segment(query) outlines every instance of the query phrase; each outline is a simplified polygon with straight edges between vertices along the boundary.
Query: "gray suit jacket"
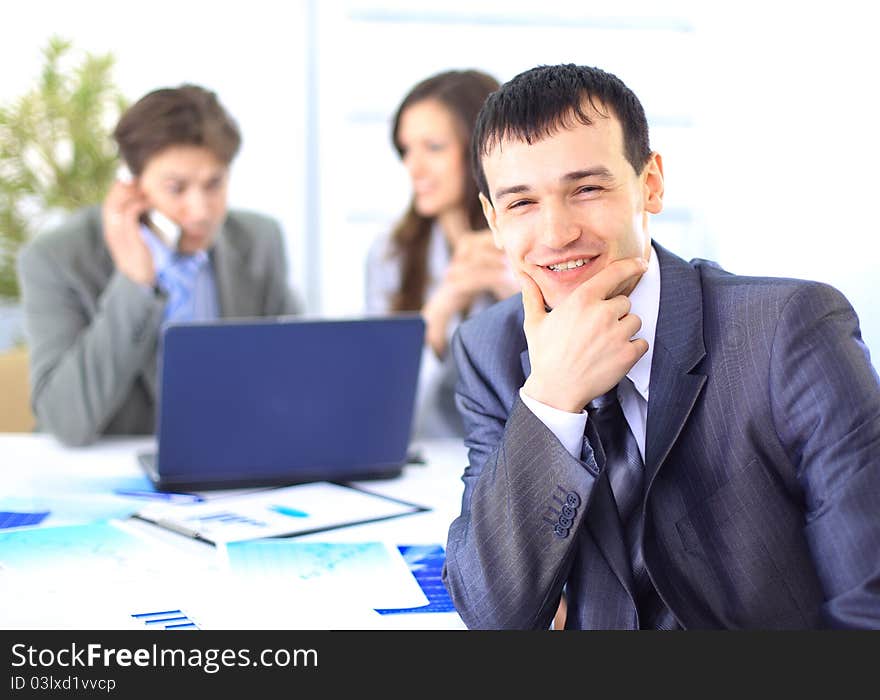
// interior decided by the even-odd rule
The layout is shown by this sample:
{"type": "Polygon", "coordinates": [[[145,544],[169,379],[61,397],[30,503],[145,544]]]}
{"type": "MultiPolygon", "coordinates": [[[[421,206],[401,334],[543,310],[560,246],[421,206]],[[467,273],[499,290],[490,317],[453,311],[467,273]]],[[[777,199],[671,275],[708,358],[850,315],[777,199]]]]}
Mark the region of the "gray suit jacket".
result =
{"type": "MultiPolygon", "coordinates": [[[[157,348],[166,297],[144,289],[116,270],[103,237],[100,207],[91,207],[75,213],[62,227],[35,238],[22,252],[18,260],[27,338],[30,352],[32,403],[39,429],[51,432],[68,445],[88,444],[102,434],[142,434],[154,432],[155,416],[157,348]]],[[[210,253],[215,274],[221,317],[245,317],[296,313],[299,307],[286,282],[287,270],[280,228],[272,219],[250,212],[230,211],[210,253]]]]}
{"type": "MultiPolygon", "coordinates": [[[[734,276],[703,260],[688,264],[655,244],[661,271],[661,297],[650,384],[646,444],[644,559],[657,591],[684,628],[743,628],[880,627],[880,382],[861,341],[856,314],[841,294],[825,285],[805,281],[734,276]]],[[[469,456],[461,515],[450,526],[444,580],[465,623],[474,628],[548,628],[565,585],[568,604],[567,627],[637,627],[630,564],[606,474],[599,470],[587,439],[580,460],[572,458],[558,440],[522,403],[517,394],[530,370],[524,335],[521,299],[516,296],[461,327],[453,345],[460,374],[457,398],[467,428],[469,456]],[[556,528],[565,502],[575,506],[571,528],[556,528]]]]}

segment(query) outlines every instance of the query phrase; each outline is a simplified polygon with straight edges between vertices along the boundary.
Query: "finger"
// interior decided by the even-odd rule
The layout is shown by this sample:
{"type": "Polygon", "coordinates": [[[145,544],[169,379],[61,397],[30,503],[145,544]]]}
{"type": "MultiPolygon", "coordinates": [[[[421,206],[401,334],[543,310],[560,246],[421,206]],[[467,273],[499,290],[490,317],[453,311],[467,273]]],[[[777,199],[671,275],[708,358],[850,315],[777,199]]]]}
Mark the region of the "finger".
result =
{"type": "Polygon", "coordinates": [[[146,203],[140,196],[128,200],[121,206],[107,209],[104,214],[105,229],[104,234],[109,239],[130,239],[138,236],[138,220],[142,212],[146,210],[146,203]]]}
{"type": "Polygon", "coordinates": [[[146,200],[141,196],[137,196],[127,201],[124,206],[119,212],[122,222],[126,225],[132,227],[137,225],[139,217],[147,208],[146,200]]]}
{"type": "Polygon", "coordinates": [[[580,286],[574,293],[590,298],[607,299],[617,296],[632,286],[644,273],[647,268],[647,264],[642,258],[626,258],[613,261],[580,286]]]}
{"type": "Polygon", "coordinates": [[[631,339],[636,333],[638,333],[642,326],[642,322],[640,317],[634,314],[628,314],[621,318],[619,323],[622,331],[626,337],[631,339]]]}
{"type": "Polygon", "coordinates": [[[629,342],[629,350],[633,356],[632,364],[634,365],[640,358],[646,354],[649,348],[648,342],[644,339],[638,338],[640,339],[634,339],[629,342]]]}
{"type": "Polygon", "coordinates": [[[624,295],[618,295],[608,299],[609,306],[615,311],[617,319],[622,319],[631,311],[631,302],[628,296],[624,295]]]}
{"type": "Polygon", "coordinates": [[[609,271],[610,276],[602,281],[602,290],[607,298],[630,292],[647,269],[647,262],[642,258],[628,258],[614,261],[601,272],[609,271]]]}
{"type": "Polygon", "coordinates": [[[522,287],[522,295],[524,311],[524,327],[528,330],[535,324],[541,321],[547,314],[545,307],[545,303],[542,292],[536,282],[526,272],[522,272],[517,275],[519,279],[522,287]]]}
{"type": "Polygon", "coordinates": [[[105,198],[105,204],[113,208],[122,206],[132,198],[142,196],[139,187],[134,183],[128,183],[119,181],[115,181],[111,186],[105,198]]]}

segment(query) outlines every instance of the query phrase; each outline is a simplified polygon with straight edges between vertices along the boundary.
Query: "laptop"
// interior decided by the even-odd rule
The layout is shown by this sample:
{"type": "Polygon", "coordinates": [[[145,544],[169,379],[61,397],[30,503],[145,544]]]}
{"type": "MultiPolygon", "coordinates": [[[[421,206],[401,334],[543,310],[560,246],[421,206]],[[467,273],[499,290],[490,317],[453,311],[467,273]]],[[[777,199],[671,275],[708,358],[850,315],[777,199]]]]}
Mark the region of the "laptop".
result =
{"type": "Polygon", "coordinates": [[[151,481],[160,490],[204,490],[293,484],[314,481],[341,481],[389,478],[399,475],[407,460],[425,329],[424,321],[417,314],[338,320],[284,317],[167,324],[160,341],[157,453],[138,455],[151,481]]]}

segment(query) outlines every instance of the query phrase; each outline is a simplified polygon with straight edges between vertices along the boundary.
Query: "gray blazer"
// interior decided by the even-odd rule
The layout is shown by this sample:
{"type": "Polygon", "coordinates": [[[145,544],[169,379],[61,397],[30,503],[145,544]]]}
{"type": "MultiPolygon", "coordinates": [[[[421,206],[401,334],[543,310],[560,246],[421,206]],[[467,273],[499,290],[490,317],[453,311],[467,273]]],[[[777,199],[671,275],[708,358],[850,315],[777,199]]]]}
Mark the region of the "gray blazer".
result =
{"type": "MultiPolygon", "coordinates": [[[[32,404],[39,428],[50,432],[67,445],[85,445],[103,434],[148,434],[155,430],[157,348],[166,296],[149,292],[116,270],[103,236],[100,207],[91,207],[76,212],[62,227],[36,237],[19,255],[18,266],[25,316],[25,329],[30,352],[32,404]]],[[[280,228],[274,220],[251,212],[230,211],[210,253],[216,281],[221,317],[245,317],[296,313],[300,307],[287,284],[287,270],[280,228]]]]}
{"type": "MultiPolygon", "coordinates": [[[[650,384],[646,444],[644,559],[655,588],[684,628],[745,628],[880,627],[880,382],[861,339],[856,314],[840,293],[825,285],[806,281],[734,276],[703,260],[687,263],[655,244],[661,271],[661,295],[650,384]]],[[[517,394],[530,370],[524,334],[521,298],[516,297],[463,324],[453,344],[460,375],[456,397],[466,425],[469,453],[461,515],[450,525],[444,580],[464,621],[473,628],[548,628],[565,585],[568,604],[566,627],[630,628],[639,624],[632,596],[631,569],[607,476],[599,470],[587,439],[578,461],[522,403],[517,394]],[[570,530],[553,527],[565,502],[576,506],[570,530]]]]}

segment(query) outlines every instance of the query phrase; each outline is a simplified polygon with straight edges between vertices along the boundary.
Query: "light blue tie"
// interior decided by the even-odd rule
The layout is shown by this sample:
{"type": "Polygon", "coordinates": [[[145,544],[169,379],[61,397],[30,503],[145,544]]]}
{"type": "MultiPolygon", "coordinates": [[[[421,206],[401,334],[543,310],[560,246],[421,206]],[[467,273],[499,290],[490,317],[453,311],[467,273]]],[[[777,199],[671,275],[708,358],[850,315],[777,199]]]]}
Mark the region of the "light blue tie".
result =
{"type": "Polygon", "coordinates": [[[164,321],[192,321],[195,317],[195,292],[197,280],[202,269],[208,261],[208,254],[204,251],[200,251],[192,255],[174,253],[170,263],[158,272],[157,276],[160,287],[165,290],[168,295],[168,300],[163,317],[164,321]]]}

